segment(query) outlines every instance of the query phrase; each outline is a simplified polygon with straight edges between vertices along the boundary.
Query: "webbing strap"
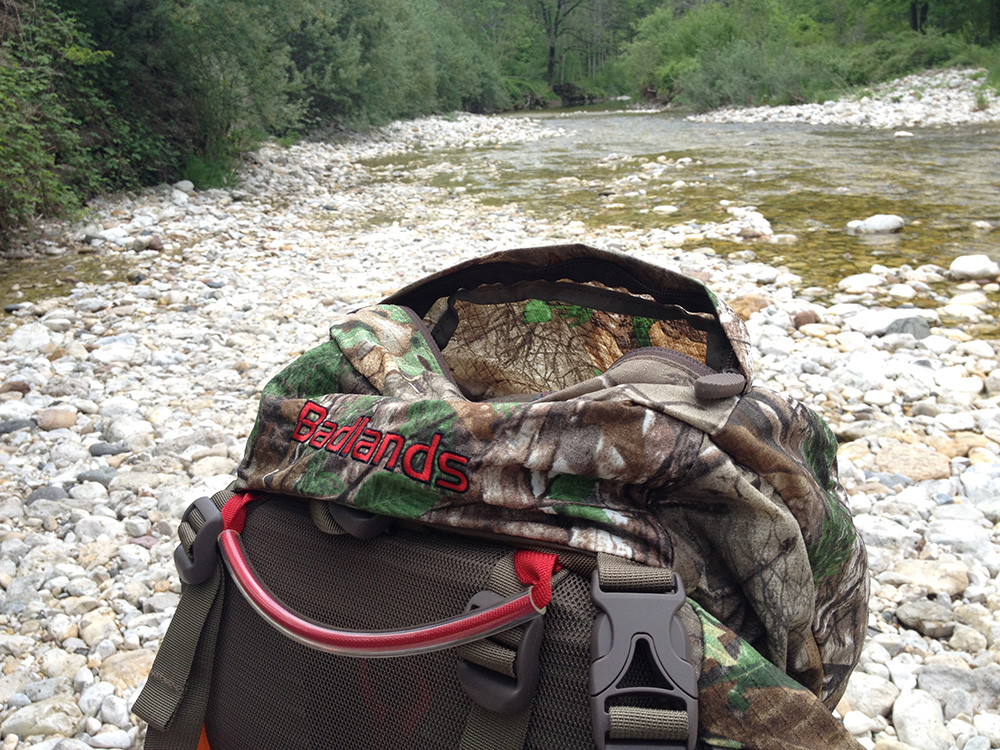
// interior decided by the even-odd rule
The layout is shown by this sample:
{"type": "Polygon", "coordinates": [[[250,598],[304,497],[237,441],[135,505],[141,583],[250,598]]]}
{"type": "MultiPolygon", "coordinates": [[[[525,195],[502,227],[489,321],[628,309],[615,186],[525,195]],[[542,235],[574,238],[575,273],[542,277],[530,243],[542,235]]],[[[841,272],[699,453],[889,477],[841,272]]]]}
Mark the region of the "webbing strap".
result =
{"type": "Polygon", "coordinates": [[[622,557],[603,553],[598,553],[598,570],[602,589],[609,591],[664,592],[671,592],[675,590],[674,573],[670,567],[653,567],[642,565],[622,557]]]}
{"type": "MultiPolygon", "coordinates": [[[[182,585],[182,596],[168,629],[162,641],[145,685],[133,706],[133,711],[150,725],[145,745],[148,750],[188,750],[197,747],[209,692],[216,639],[222,610],[224,578],[221,566],[217,565],[205,581],[197,585],[182,585]]],[[[185,551],[190,551],[204,517],[198,512],[193,512],[177,531],[185,551]]],[[[230,487],[210,498],[220,510],[234,494],[230,487]]]]}
{"type": "Polygon", "coordinates": [[[532,712],[531,707],[518,714],[502,714],[489,711],[476,704],[472,705],[458,750],[519,750],[523,748],[532,712]]]}
{"type": "Polygon", "coordinates": [[[330,512],[331,505],[327,502],[316,500],[309,500],[309,510],[311,519],[316,527],[321,531],[330,535],[343,535],[348,533],[333,517],[330,512]]]}
{"type": "Polygon", "coordinates": [[[609,708],[610,722],[609,736],[612,740],[687,741],[689,730],[687,711],[646,708],[633,706],[613,706],[609,708]]]}
{"type": "MultiPolygon", "coordinates": [[[[473,702],[470,710],[458,750],[521,750],[524,745],[532,712],[531,706],[519,714],[503,714],[490,711],[473,702]]],[[[516,677],[513,664],[524,627],[518,627],[497,634],[491,639],[486,639],[462,646],[455,650],[458,656],[512,678],[516,677]],[[499,639],[503,644],[492,642],[499,639]]],[[[516,571],[513,554],[507,554],[495,564],[486,586],[490,590],[504,596],[509,596],[523,588],[516,571]]]]}
{"type": "MultiPolygon", "coordinates": [[[[185,682],[171,685],[169,691],[164,691],[162,679],[154,682],[152,671],[146,685],[132,709],[150,723],[144,746],[145,750],[189,750],[198,747],[211,688],[215,648],[223,606],[224,578],[220,565],[212,575],[212,582],[189,588],[189,590],[214,588],[215,592],[204,620],[199,624],[195,606],[189,606],[184,613],[180,604],[174,617],[176,622],[179,615],[179,632],[197,645],[185,682]],[[148,705],[159,712],[157,724],[153,723],[148,705]],[[140,702],[148,693],[148,702],[140,707],[140,702]],[[166,724],[161,727],[159,720],[166,717],[166,724]],[[150,691],[150,684],[159,686],[150,691]],[[168,701],[160,703],[165,696],[168,701]]],[[[175,648],[167,646],[166,636],[155,661],[159,662],[165,645],[168,651],[163,664],[174,667],[175,648]]]]}

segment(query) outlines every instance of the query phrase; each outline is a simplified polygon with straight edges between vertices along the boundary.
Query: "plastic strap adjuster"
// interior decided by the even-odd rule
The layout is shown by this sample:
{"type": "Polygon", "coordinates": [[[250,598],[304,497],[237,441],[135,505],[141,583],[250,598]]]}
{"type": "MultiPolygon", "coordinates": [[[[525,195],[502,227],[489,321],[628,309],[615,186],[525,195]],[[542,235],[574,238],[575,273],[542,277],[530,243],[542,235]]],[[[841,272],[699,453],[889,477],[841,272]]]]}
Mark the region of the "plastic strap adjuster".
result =
{"type": "MultiPolygon", "coordinates": [[[[540,668],[539,655],[544,629],[544,619],[540,614],[523,625],[522,635],[517,648],[513,664],[515,679],[460,657],[457,668],[459,682],[472,700],[489,711],[505,714],[517,714],[527,709],[533,700],[538,685],[540,668]]],[[[466,611],[496,604],[505,599],[493,591],[479,591],[469,600],[466,611]]]]}
{"type": "Polygon", "coordinates": [[[174,561],[181,581],[188,585],[199,585],[211,576],[219,560],[216,547],[218,538],[224,527],[223,515],[210,497],[198,497],[186,510],[181,522],[191,524],[190,516],[193,509],[197,509],[205,521],[196,531],[196,536],[188,555],[182,543],[177,546],[174,553],[174,561]]]}
{"type": "Polygon", "coordinates": [[[590,698],[595,742],[599,750],[651,750],[656,747],[671,750],[694,750],[698,733],[698,698],[697,675],[690,659],[685,628],[676,611],[685,603],[685,591],[679,577],[674,574],[675,590],[671,592],[603,591],[600,586],[599,573],[595,571],[592,578],[592,595],[595,605],[602,611],[596,619],[592,633],[592,662],[590,672],[590,698]],[[630,697],[651,698],[663,709],[687,713],[687,739],[663,740],[612,738],[609,702],[620,697],[626,700],[630,697]],[[655,669],[659,674],[652,686],[620,686],[635,657],[637,646],[642,640],[646,642],[655,669]]]}

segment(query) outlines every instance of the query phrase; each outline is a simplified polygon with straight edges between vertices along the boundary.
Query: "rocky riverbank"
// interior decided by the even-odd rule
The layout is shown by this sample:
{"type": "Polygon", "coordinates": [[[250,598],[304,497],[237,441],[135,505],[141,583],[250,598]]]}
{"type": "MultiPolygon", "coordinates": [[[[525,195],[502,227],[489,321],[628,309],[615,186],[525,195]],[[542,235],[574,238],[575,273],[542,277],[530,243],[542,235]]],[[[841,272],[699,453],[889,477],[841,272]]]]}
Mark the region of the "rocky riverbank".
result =
{"type": "MultiPolygon", "coordinates": [[[[985,83],[985,70],[950,69],[942,71],[923,72],[878,85],[842,99],[821,103],[786,106],[722,109],[689,118],[700,122],[781,122],[838,125],[890,129],[950,126],[1000,122],[1000,98],[995,89],[985,83]]],[[[911,135],[908,131],[901,131],[899,137],[911,135]]]]}
{"type": "MultiPolygon", "coordinates": [[[[127,269],[127,281],[77,285],[70,296],[11,305],[0,329],[0,655],[0,750],[141,748],[143,727],[128,710],[179,599],[172,559],[178,519],[191,500],[228,484],[253,422],[261,387],[276,370],[326,338],[327,325],[343,311],[462,259],[505,248],[576,241],[635,254],[701,278],[745,316],[759,353],[757,381],[799,398],[825,416],[842,440],[839,463],[857,525],[869,546],[872,577],[870,639],[841,710],[845,723],[866,747],[884,750],[980,750],[1000,746],[1000,373],[996,342],[979,340],[967,331],[991,314],[999,268],[990,258],[962,258],[950,267],[880,267],[842,281],[831,300],[787,271],[755,262],[752,242],[776,241],[767,219],[751,206],[720,205],[720,223],[643,232],[616,225],[593,230],[581,223],[553,224],[524,212],[517,204],[484,207],[457,190],[431,187],[434,176],[462,171],[448,161],[418,174],[395,168],[391,158],[410,148],[479,148],[504,141],[544,137],[545,131],[529,120],[463,116],[401,124],[366,138],[260,150],[232,190],[195,191],[184,183],[99,202],[86,227],[65,227],[47,253],[95,252],[127,269]],[[715,252],[744,243],[726,259],[715,252]]],[[[683,164],[655,161],[638,166],[642,174],[671,174],[683,164]]]]}

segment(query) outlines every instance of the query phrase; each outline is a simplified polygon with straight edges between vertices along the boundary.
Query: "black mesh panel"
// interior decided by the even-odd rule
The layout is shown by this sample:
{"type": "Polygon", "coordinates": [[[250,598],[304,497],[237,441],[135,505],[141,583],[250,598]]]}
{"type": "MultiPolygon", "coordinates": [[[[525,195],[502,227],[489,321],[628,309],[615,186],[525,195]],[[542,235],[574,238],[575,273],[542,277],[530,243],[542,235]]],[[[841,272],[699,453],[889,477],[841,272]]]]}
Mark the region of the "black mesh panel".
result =
{"type": "MultiPolygon", "coordinates": [[[[284,636],[264,622],[228,581],[206,723],[212,750],[392,750],[449,749],[458,747],[471,703],[456,679],[456,656],[452,650],[407,658],[355,659],[316,651],[284,636]]],[[[509,550],[503,546],[437,532],[394,531],[370,541],[323,534],[312,524],[305,501],[274,499],[252,503],[243,536],[248,558],[269,589],[290,608],[311,619],[344,628],[382,630],[436,621],[461,612],[472,594],[483,588],[496,561],[509,550]]],[[[532,750],[587,750],[592,747],[587,688],[590,628],[595,614],[586,582],[572,575],[558,589],[546,616],[546,632],[541,655],[541,679],[526,746],[532,750]]]]}

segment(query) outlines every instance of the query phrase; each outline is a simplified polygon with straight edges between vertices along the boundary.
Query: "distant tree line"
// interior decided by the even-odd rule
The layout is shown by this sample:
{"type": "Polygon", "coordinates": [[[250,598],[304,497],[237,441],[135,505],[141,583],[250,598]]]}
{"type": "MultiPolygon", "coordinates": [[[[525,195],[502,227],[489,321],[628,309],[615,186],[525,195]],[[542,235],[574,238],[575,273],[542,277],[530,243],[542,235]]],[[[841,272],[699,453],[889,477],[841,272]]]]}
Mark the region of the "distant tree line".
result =
{"type": "Polygon", "coordinates": [[[94,194],[189,177],[201,186],[225,184],[241,154],[266,137],[293,139],[320,128],[359,128],[396,119],[459,110],[486,112],[627,93],[698,107],[807,100],[936,64],[994,64],[1000,35],[1000,0],[0,0],[0,239],[39,216],[73,209],[94,194]]]}

